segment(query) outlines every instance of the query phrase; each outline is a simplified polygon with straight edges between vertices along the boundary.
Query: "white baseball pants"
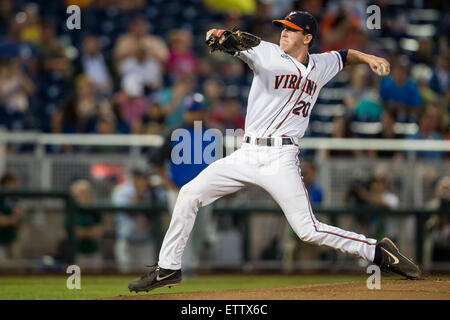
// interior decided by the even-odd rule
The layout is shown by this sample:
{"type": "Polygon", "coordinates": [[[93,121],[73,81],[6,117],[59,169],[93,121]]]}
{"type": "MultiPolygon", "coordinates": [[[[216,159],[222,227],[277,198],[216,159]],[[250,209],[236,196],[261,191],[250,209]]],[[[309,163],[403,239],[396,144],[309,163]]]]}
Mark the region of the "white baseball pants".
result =
{"type": "Polygon", "coordinates": [[[376,240],[367,238],[363,235],[347,231],[321,223],[314,217],[310,204],[307,192],[302,179],[298,158],[299,148],[293,145],[275,146],[258,146],[253,144],[243,143],[241,148],[237,150],[230,155],[214,162],[205,169],[194,179],[181,189],[174,208],[170,224],[161,247],[158,264],[161,268],[176,270],[181,269],[182,256],[199,208],[205,206],[226,195],[237,191],[244,187],[251,185],[257,185],[266,190],[280,206],[292,228],[302,241],[327,246],[345,253],[358,256],[371,262],[374,260],[376,240]]]}

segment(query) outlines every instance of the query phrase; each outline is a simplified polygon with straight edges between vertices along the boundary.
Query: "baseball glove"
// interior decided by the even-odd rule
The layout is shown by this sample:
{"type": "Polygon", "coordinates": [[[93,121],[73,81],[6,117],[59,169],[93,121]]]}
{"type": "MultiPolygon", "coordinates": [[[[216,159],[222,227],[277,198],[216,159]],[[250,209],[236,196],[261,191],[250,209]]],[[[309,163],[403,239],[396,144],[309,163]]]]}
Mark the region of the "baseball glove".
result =
{"type": "Polygon", "coordinates": [[[242,51],[247,50],[260,44],[261,38],[250,33],[241,31],[235,27],[232,31],[226,30],[217,30],[211,34],[209,38],[206,40],[206,44],[211,48],[211,53],[216,50],[220,51],[224,51],[229,53],[233,53],[237,51],[242,51]]]}

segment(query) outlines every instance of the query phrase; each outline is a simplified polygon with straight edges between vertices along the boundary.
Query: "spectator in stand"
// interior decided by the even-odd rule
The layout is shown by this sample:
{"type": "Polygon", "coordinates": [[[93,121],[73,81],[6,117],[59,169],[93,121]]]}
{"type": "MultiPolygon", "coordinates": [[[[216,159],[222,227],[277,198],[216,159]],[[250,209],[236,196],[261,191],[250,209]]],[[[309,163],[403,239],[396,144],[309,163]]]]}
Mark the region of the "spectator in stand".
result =
{"type": "Polygon", "coordinates": [[[167,62],[167,67],[166,69],[169,75],[175,76],[179,76],[185,74],[195,74],[198,68],[198,64],[196,56],[192,50],[193,42],[193,36],[191,32],[187,30],[179,30],[173,30],[169,33],[168,38],[168,42],[170,46],[169,54],[169,58],[167,62]]]}
{"type": "MultiPolygon", "coordinates": [[[[114,100],[110,101],[105,99],[100,103],[98,111],[89,122],[89,133],[106,134],[130,134],[130,128],[127,122],[122,119],[120,112],[120,108],[114,100]]],[[[101,146],[93,146],[86,148],[87,152],[94,153],[100,152],[105,153],[109,152],[112,153],[120,153],[127,152],[127,147],[123,146],[103,145],[101,146]]]]}
{"type": "MultiPolygon", "coordinates": [[[[310,13],[317,18],[320,26],[321,24],[324,9],[326,2],[323,0],[312,0],[314,1],[306,0],[298,0],[294,1],[288,0],[283,6],[282,4],[278,5],[278,8],[284,8],[284,6],[288,6],[288,9],[283,9],[284,13],[289,12],[291,7],[299,8],[310,13]]],[[[273,13],[277,12],[277,5],[272,4],[272,9],[273,13]]],[[[283,15],[281,13],[275,16],[283,15]]]]}
{"type": "Polygon", "coordinates": [[[239,59],[235,59],[225,68],[221,69],[221,76],[226,86],[225,94],[228,95],[232,94],[236,95],[240,98],[242,103],[246,105],[251,84],[251,77],[246,76],[246,70],[243,62],[239,59]]]}
{"type": "MultiPolygon", "coordinates": [[[[439,106],[435,105],[429,105],[424,111],[419,121],[419,131],[415,135],[408,137],[411,139],[438,140],[442,140],[443,136],[438,132],[439,124],[441,118],[441,114],[439,106]]],[[[439,161],[443,159],[444,153],[440,151],[417,151],[417,158],[426,161],[439,161]]]]}
{"type": "MultiPolygon", "coordinates": [[[[354,48],[356,50],[364,52],[369,52],[374,55],[379,56],[385,56],[389,62],[388,56],[387,58],[386,53],[381,46],[381,43],[374,41],[371,35],[371,31],[363,27],[359,29],[355,32],[355,38],[356,44],[354,48]]],[[[372,80],[377,79],[378,81],[376,74],[369,74],[372,80]]]]}
{"type": "Polygon", "coordinates": [[[359,66],[354,68],[351,74],[351,86],[347,91],[347,95],[345,99],[346,107],[353,111],[353,119],[358,121],[369,122],[375,122],[379,120],[384,108],[381,106],[379,102],[378,92],[376,91],[376,86],[372,78],[367,73],[365,68],[361,68],[359,66]]]}
{"type": "MultiPolygon", "coordinates": [[[[274,37],[274,26],[271,21],[272,21],[272,17],[285,16],[293,6],[287,1],[283,1],[283,3],[277,3],[277,5],[267,1],[257,1],[257,8],[254,15],[250,16],[249,26],[248,30],[252,33],[257,35],[269,42],[279,43],[279,31],[277,36],[274,37]]],[[[312,14],[317,17],[313,12],[312,14]]]]}
{"type": "Polygon", "coordinates": [[[27,114],[29,111],[30,99],[36,89],[33,82],[23,70],[17,59],[4,59],[0,61],[0,124],[11,130],[15,130],[28,129],[25,119],[27,114]]]}
{"type": "Polygon", "coordinates": [[[127,122],[122,119],[120,107],[114,100],[109,100],[105,99],[100,102],[98,111],[94,117],[92,122],[96,124],[92,129],[97,133],[107,133],[126,134],[130,133],[130,128],[127,123],[127,122]]]}
{"type": "MultiPolygon", "coordinates": [[[[441,215],[433,214],[426,220],[425,227],[424,256],[424,266],[427,268],[431,267],[432,262],[435,261],[439,262],[450,261],[450,249],[449,245],[450,241],[450,215],[441,215]]],[[[427,203],[426,207],[431,210],[446,210],[450,213],[450,176],[441,177],[436,184],[434,198],[427,203]]]]}
{"type": "Polygon", "coordinates": [[[311,161],[305,161],[302,166],[302,170],[303,181],[307,190],[308,194],[310,200],[312,205],[320,205],[323,201],[323,192],[322,188],[316,180],[317,178],[317,169],[315,164],[311,161]]]}
{"type": "Polygon", "coordinates": [[[337,50],[345,48],[352,48],[357,46],[357,33],[360,28],[360,21],[358,17],[346,9],[345,6],[342,5],[331,10],[324,15],[321,24],[321,44],[320,51],[323,52],[333,50],[337,50]]]}
{"type": "Polygon", "coordinates": [[[220,130],[225,134],[227,129],[232,129],[234,130],[239,129],[244,130],[245,124],[245,119],[242,113],[242,104],[239,96],[235,95],[230,95],[225,98],[225,102],[223,107],[214,110],[210,115],[208,121],[212,127],[218,128],[220,130]]]}
{"type": "Polygon", "coordinates": [[[433,54],[434,42],[432,38],[424,38],[420,39],[420,38],[417,40],[418,44],[418,48],[415,54],[411,56],[411,59],[414,64],[424,64],[430,67],[433,66],[433,62],[435,58],[434,59],[433,54]]]}
{"type": "Polygon", "coordinates": [[[449,70],[450,64],[450,55],[448,52],[447,54],[441,53],[438,57],[432,76],[429,83],[430,88],[438,94],[443,95],[449,92],[450,88],[450,74],[449,70]]]}
{"type": "MultiPolygon", "coordinates": [[[[377,171],[377,167],[371,184],[369,197],[367,199],[368,202],[377,207],[391,209],[397,209],[400,203],[399,198],[396,194],[389,190],[387,180],[387,169],[382,169],[377,171]]],[[[381,239],[383,235],[395,240],[393,241],[398,241],[399,218],[395,216],[389,216],[385,217],[377,218],[377,238],[381,239]]],[[[411,225],[411,219],[414,220],[414,217],[406,217],[402,218],[405,229],[406,228],[406,224],[411,225]]],[[[410,230],[412,235],[414,233],[410,230]]]]}
{"type": "MultiPolygon", "coordinates": [[[[93,133],[102,134],[120,134],[119,127],[120,123],[119,123],[118,119],[110,106],[109,102],[105,101],[100,108],[98,113],[93,121],[93,133]]],[[[89,147],[89,152],[93,153],[100,152],[105,153],[110,152],[121,153],[124,148],[123,147],[107,145],[100,146],[89,147]]]]}
{"type": "MultiPolygon", "coordinates": [[[[353,192],[353,195],[359,203],[371,207],[375,207],[387,209],[394,209],[399,207],[399,197],[393,192],[389,190],[387,177],[388,173],[388,168],[382,164],[374,169],[374,174],[370,181],[368,187],[361,183],[354,184],[350,190],[348,197],[350,197],[353,192]]],[[[371,223],[375,228],[377,236],[377,239],[382,239],[385,235],[393,239],[397,239],[398,233],[398,219],[392,215],[388,217],[371,217],[371,223]]],[[[404,221],[409,221],[408,218],[404,221]]]]}
{"type": "Polygon", "coordinates": [[[165,111],[162,105],[160,96],[156,93],[152,93],[148,98],[148,105],[145,109],[144,113],[140,119],[135,123],[134,128],[134,132],[138,134],[162,134],[165,129],[165,111]]]}
{"type": "Polygon", "coordinates": [[[108,102],[109,107],[112,111],[117,121],[117,127],[118,133],[123,134],[128,134],[132,131],[128,123],[124,119],[120,104],[114,99],[109,99],[108,102]]]}
{"type": "Polygon", "coordinates": [[[350,82],[350,86],[346,93],[345,102],[347,109],[354,110],[361,99],[370,92],[369,79],[368,72],[367,74],[366,69],[361,66],[356,66],[352,68],[350,75],[351,79],[350,82]]]}
{"type": "Polygon", "coordinates": [[[412,80],[408,78],[408,64],[405,60],[400,58],[396,63],[391,63],[392,67],[391,75],[383,79],[380,86],[380,96],[386,108],[397,113],[397,121],[404,122],[417,122],[419,113],[421,109],[422,101],[417,84],[412,80]]]}
{"type": "Polygon", "coordinates": [[[99,116],[97,119],[95,127],[96,129],[96,133],[103,134],[116,134],[117,132],[117,122],[115,117],[114,114],[110,113],[108,114],[104,114],[99,116]]]}
{"type": "Polygon", "coordinates": [[[148,106],[149,102],[144,93],[144,85],[140,77],[136,75],[130,74],[123,78],[121,91],[117,93],[115,100],[120,107],[120,113],[122,114],[123,118],[131,129],[131,133],[138,134],[140,130],[140,122],[142,117],[145,113],[148,106]]]}
{"type": "Polygon", "coordinates": [[[216,75],[212,75],[205,80],[202,87],[205,98],[205,104],[209,112],[213,112],[223,107],[223,97],[225,90],[225,83],[221,79],[219,75],[215,74],[216,75]]]}
{"type": "Polygon", "coordinates": [[[90,79],[83,75],[81,75],[76,80],[76,90],[75,95],[68,98],[62,107],[53,114],[52,121],[52,133],[85,133],[94,131],[93,127],[95,122],[94,121],[99,108],[99,102],[96,96],[95,86],[90,79]]]}
{"type": "Polygon", "coordinates": [[[53,22],[47,20],[42,23],[41,40],[38,48],[39,52],[41,65],[41,69],[43,72],[55,74],[64,78],[68,78],[71,74],[71,63],[64,52],[64,48],[60,42],[57,37],[57,32],[53,22]]]}
{"type": "Polygon", "coordinates": [[[144,87],[147,91],[151,92],[161,87],[163,82],[163,77],[161,63],[152,57],[148,56],[147,51],[143,45],[139,45],[135,56],[131,56],[123,60],[119,68],[119,72],[122,79],[130,75],[135,77],[140,78],[145,87],[144,87]]]}
{"type": "Polygon", "coordinates": [[[424,64],[415,64],[411,69],[411,78],[416,82],[419,89],[419,92],[422,99],[422,104],[425,106],[429,104],[439,100],[439,94],[434,91],[434,90],[430,88],[429,84],[432,76],[432,69],[424,64]]]}
{"type": "Polygon", "coordinates": [[[41,40],[41,36],[42,28],[39,13],[39,7],[34,3],[27,3],[24,8],[23,14],[25,14],[24,19],[25,17],[24,25],[21,33],[21,37],[23,41],[32,43],[37,45],[41,40]]]}
{"type": "Polygon", "coordinates": [[[158,96],[163,107],[164,114],[165,118],[165,125],[168,127],[175,127],[179,126],[183,123],[184,107],[185,99],[192,93],[195,88],[195,84],[196,80],[195,76],[191,74],[185,74],[180,76],[175,79],[175,83],[169,88],[164,88],[158,92],[158,96]]]}
{"type": "Polygon", "coordinates": [[[107,95],[111,93],[113,88],[112,73],[110,66],[110,62],[106,59],[101,50],[101,43],[99,37],[90,33],[84,38],[82,46],[82,52],[77,61],[75,75],[84,74],[91,80],[96,87],[97,91],[103,95],[107,95]]]}
{"type": "Polygon", "coordinates": [[[350,125],[348,119],[344,116],[335,116],[333,120],[333,128],[331,137],[334,138],[348,138],[352,137],[352,134],[350,129],[350,125]]]}
{"type": "Polygon", "coordinates": [[[120,36],[116,42],[114,50],[114,59],[118,70],[123,76],[127,75],[130,70],[134,73],[139,66],[144,66],[146,70],[152,73],[149,75],[145,75],[144,83],[150,83],[152,87],[160,81],[162,69],[167,62],[169,57],[169,52],[164,40],[159,37],[149,33],[149,25],[144,16],[137,16],[130,23],[128,33],[120,36]],[[148,78],[152,79],[149,82],[148,78]]]}
{"type": "Polygon", "coordinates": [[[149,99],[150,103],[142,119],[142,134],[155,134],[162,135],[166,128],[164,124],[165,122],[165,117],[164,110],[161,103],[159,96],[155,93],[150,96],[149,99]]]}
{"type": "MultiPolygon", "coordinates": [[[[20,256],[20,249],[18,239],[18,233],[24,211],[18,200],[13,197],[2,197],[0,200],[0,262],[10,259],[18,259],[20,256]]],[[[13,191],[20,188],[20,179],[15,173],[7,172],[0,177],[0,191],[13,191]]]]}
{"type": "MultiPolygon", "coordinates": [[[[102,215],[99,211],[87,212],[82,211],[76,213],[75,218],[76,253],[76,263],[82,270],[95,271],[101,271],[102,267],[103,259],[100,249],[100,242],[103,236],[102,215]]],[[[78,205],[83,206],[93,205],[93,190],[91,184],[86,180],[77,180],[71,184],[70,188],[71,194],[78,205]]]]}
{"type": "MultiPolygon", "coordinates": [[[[334,116],[332,123],[332,131],[331,138],[351,138],[353,135],[350,129],[350,124],[348,119],[344,116],[334,116]]],[[[359,155],[361,153],[357,150],[323,150],[323,156],[327,157],[348,157],[352,158],[359,155]]]]}
{"type": "Polygon", "coordinates": [[[0,34],[7,34],[9,20],[10,22],[13,16],[13,9],[14,5],[13,4],[13,0],[3,0],[5,1],[0,1],[0,34]]]}
{"type": "Polygon", "coordinates": [[[208,56],[198,57],[197,70],[197,80],[198,84],[203,84],[210,76],[210,75],[214,73],[214,69],[212,65],[210,59],[209,61],[208,56]]]}
{"type": "Polygon", "coordinates": [[[441,101],[436,100],[429,103],[425,106],[425,109],[429,109],[432,113],[436,122],[436,131],[444,138],[449,129],[450,124],[449,119],[450,121],[450,114],[447,112],[450,111],[450,105],[447,104],[445,109],[444,107],[444,103],[440,102],[445,99],[443,99],[441,99],[441,101]]]}
{"type": "MultiPolygon", "coordinates": [[[[129,272],[138,270],[142,270],[145,266],[156,262],[155,247],[154,238],[151,232],[152,226],[148,216],[144,213],[139,213],[131,214],[124,212],[118,212],[116,215],[116,241],[114,249],[117,263],[120,272],[129,272]]],[[[149,184],[149,175],[146,170],[135,167],[125,181],[114,188],[112,195],[112,203],[116,206],[129,206],[146,205],[161,206],[164,202],[163,194],[149,184]]]]}
{"type": "Polygon", "coordinates": [[[19,62],[30,76],[34,76],[38,71],[39,67],[38,52],[36,46],[30,43],[22,41],[21,39],[23,27],[23,21],[17,18],[17,16],[12,16],[8,26],[8,31],[6,37],[0,38],[0,58],[17,58],[19,62]]]}
{"type": "Polygon", "coordinates": [[[113,7],[123,11],[140,10],[144,10],[146,5],[146,0],[98,0],[94,1],[88,0],[66,0],[66,5],[73,4],[79,4],[83,8],[88,8],[88,6],[92,6],[96,8],[103,9],[107,9],[113,7]]]}
{"type": "MultiPolygon", "coordinates": [[[[385,110],[381,116],[380,120],[381,128],[380,132],[370,137],[380,139],[403,139],[404,135],[396,132],[395,126],[396,122],[396,116],[391,111],[385,110]]],[[[398,151],[388,150],[369,150],[368,153],[371,158],[393,158],[397,160],[403,159],[403,153],[398,151]]]]}

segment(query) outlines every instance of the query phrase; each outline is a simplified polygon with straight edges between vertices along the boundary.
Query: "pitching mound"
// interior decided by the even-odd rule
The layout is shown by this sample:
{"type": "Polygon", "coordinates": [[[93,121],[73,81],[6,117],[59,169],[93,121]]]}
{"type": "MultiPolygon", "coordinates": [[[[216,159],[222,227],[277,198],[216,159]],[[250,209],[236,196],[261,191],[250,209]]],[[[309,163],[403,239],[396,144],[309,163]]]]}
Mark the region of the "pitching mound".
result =
{"type": "Polygon", "coordinates": [[[302,286],[252,290],[241,290],[190,292],[183,293],[163,294],[154,293],[146,295],[138,294],[123,295],[110,298],[104,298],[101,300],[450,300],[450,280],[420,280],[416,281],[408,280],[382,280],[380,290],[369,290],[366,286],[366,282],[352,282],[325,284],[306,285],[302,286]]]}

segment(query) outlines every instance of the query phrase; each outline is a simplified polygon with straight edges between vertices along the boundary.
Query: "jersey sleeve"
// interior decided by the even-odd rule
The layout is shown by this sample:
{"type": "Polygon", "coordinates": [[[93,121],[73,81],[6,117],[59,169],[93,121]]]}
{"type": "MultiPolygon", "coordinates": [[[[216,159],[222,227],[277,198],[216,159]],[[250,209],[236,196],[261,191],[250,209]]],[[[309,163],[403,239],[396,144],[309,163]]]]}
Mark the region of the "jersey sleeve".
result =
{"type": "Polygon", "coordinates": [[[320,68],[321,80],[323,86],[332,79],[338,72],[343,70],[344,66],[343,56],[341,52],[335,51],[331,51],[323,53],[314,55],[317,62],[318,68],[320,68]]]}
{"type": "Polygon", "coordinates": [[[239,58],[243,61],[255,72],[257,71],[259,66],[261,66],[263,61],[268,61],[269,57],[273,51],[276,47],[276,45],[272,43],[265,41],[261,41],[259,45],[250,49],[244,51],[236,52],[235,56],[239,58]]]}

